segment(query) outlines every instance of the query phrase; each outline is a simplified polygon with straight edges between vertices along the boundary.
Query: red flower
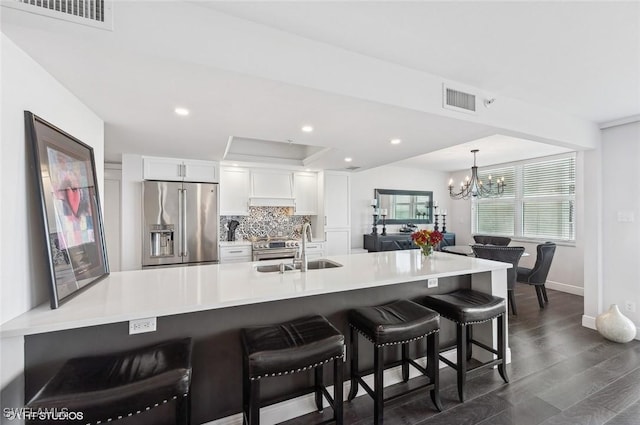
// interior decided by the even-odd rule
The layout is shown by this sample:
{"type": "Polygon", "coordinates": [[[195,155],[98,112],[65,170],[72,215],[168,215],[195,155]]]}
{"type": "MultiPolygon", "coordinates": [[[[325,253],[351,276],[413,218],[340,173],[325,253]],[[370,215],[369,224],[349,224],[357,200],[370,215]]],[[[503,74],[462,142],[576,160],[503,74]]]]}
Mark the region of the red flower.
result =
{"type": "Polygon", "coordinates": [[[430,230],[425,229],[417,231],[411,234],[411,237],[415,244],[421,247],[425,245],[435,246],[443,240],[443,236],[441,232],[434,230],[430,230]]]}

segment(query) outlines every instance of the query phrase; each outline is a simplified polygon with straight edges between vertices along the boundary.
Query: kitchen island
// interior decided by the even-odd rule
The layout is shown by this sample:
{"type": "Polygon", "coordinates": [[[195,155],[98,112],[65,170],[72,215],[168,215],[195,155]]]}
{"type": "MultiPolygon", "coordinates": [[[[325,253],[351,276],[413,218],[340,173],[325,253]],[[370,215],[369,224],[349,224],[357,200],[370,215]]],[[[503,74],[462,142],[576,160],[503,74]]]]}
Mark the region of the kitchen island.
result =
{"type": "MultiPolygon", "coordinates": [[[[343,332],[347,333],[346,313],[350,308],[384,303],[400,298],[415,299],[430,293],[443,293],[466,286],[506,298],[506,264],[436,252],[431,258],[423,259],[418,250],[410,250],[328,257],[343,267],[318,270],[263,273],[257,271],[257,265],[276,264],[280,261],[241,263],[158,269],[114,273],[55,310],[50,310],[48,304],[42,305],[2,325],[0,332],[3,340],[24,339],[25,397],[29,399],[66,359],[77,356],[131,348],[173,338],[188,336],[194,339],[193,382],[193,423],[204,423],[240,412],[241,358],[239,329],[246,326],[283,321],[313,313],[323,314],[343,332]],[[128,335],[128,320],[158,317],[157,332],[128,335]],[[437,287],[427,287],[429,279],[437,279],[437,287]]],[[[306,374],[296,374],[265,382],[263,394],[267,397],[277,398],[293,389],[306,387],[309,381],[306,374]]],[[[473,335],[492,346],[494,338],[493,325],[488,323],[477,328],[473,335]]],[[[452,328],[443,320],[443,336],[452,335],[452,328]]],[[[364,366],[371,363],[370,359],[362,359],[364,366]]],[[[477,356],[487,355],[478,350],[477,356]]]]}

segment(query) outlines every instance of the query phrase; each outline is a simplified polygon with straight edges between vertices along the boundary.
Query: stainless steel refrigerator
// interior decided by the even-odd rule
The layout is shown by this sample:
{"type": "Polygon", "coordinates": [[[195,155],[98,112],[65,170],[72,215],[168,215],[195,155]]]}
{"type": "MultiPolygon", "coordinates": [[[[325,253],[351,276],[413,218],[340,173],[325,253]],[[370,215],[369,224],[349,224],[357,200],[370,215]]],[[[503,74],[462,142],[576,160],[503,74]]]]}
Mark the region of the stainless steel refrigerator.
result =
{"type": "Polygon", "coordinates": [[[142,266],[147,267],[218,262],[219,205],[218,184],[210,183],[200,183],[153,181],[143,181],[143,244],[142,266]]]}

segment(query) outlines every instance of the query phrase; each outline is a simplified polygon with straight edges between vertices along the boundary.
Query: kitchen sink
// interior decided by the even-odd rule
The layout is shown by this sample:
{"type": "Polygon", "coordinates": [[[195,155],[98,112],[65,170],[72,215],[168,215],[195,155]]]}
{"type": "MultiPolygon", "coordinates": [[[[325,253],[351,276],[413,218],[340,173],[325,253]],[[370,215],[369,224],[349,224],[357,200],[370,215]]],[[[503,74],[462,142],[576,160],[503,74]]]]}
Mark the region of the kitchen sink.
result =
{"type": "MultiPolygon", "coordinates": [[[[308,261],[307,265],[307,269],[310,270],[326,269],[333,268],[342,267],[342,264],[326,259],[320,259],[308,261]]],[[[281,269],[281,264],[273,264],[271,265],[259,265],[255,268],[259,272],[279,272],[281,269]]],[[[283,271],[291,271],[300,269],[300,265],[295,265],[288,263],[290,264],[282,264],[284,267],[283,271]]]]}
{"type": "Polygon", "coordinates": [[[318,259],[320,260],[316,260],[308,261],[308,265],[307,269],[311,270],[320,269],[326,269],[333,268],[342,267],[342,264],[326,259],[318,259]]]}
{"type": "MultiPolygon", "coordinates": [[[[279,272],[280,270],[280,264],[275,264],[271,265],[261,265],[257,266],[257,271],[260,272],[279,272]]],[[[293,264],[283,264],[284,266],[284,270],[282,271],[289,271],[294,270],[294,268],[293,264]]]]}

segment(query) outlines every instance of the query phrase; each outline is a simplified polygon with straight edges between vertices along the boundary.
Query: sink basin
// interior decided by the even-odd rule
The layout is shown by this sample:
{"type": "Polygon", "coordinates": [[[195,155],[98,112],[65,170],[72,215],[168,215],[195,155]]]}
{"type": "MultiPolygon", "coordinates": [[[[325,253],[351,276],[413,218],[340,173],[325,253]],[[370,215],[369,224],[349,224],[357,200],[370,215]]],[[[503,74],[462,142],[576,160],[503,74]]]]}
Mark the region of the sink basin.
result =
{"type": "Polygon", "coordinates": [[[320,260],[316,260],[308,261],[308,267],[307,267],[309,270],[333,268],[342,267],[342,264],[326,259],[318,259],[320,260]]]}
{"type": "MultiPolygon", "coordinates": [[[[326,269],[333,268],[342,267],[342,264],[326,259],[320,259],[308,261],[307,265],[307,269],[310,270],[326,269]]],[[[259,272],[279,272],[281,265],[279,264],[273,264],[271,265],[258,265],[255,269],[259,272]]],[[[284,271],[300,270],[299,265],[294,266],[291,264],[284,264],[284,271]]]]}
{"type": "MultiPolygon", "coordinates": [[[[257,266],[257,271],[260,272],[279,272],[280,270],[280,264],[275,264],[271,265],[261,265],[257,266]]],[[[287,271],[294,270],[294,268],[292,264],[284,264],[284,271],[287,271]]]]}

